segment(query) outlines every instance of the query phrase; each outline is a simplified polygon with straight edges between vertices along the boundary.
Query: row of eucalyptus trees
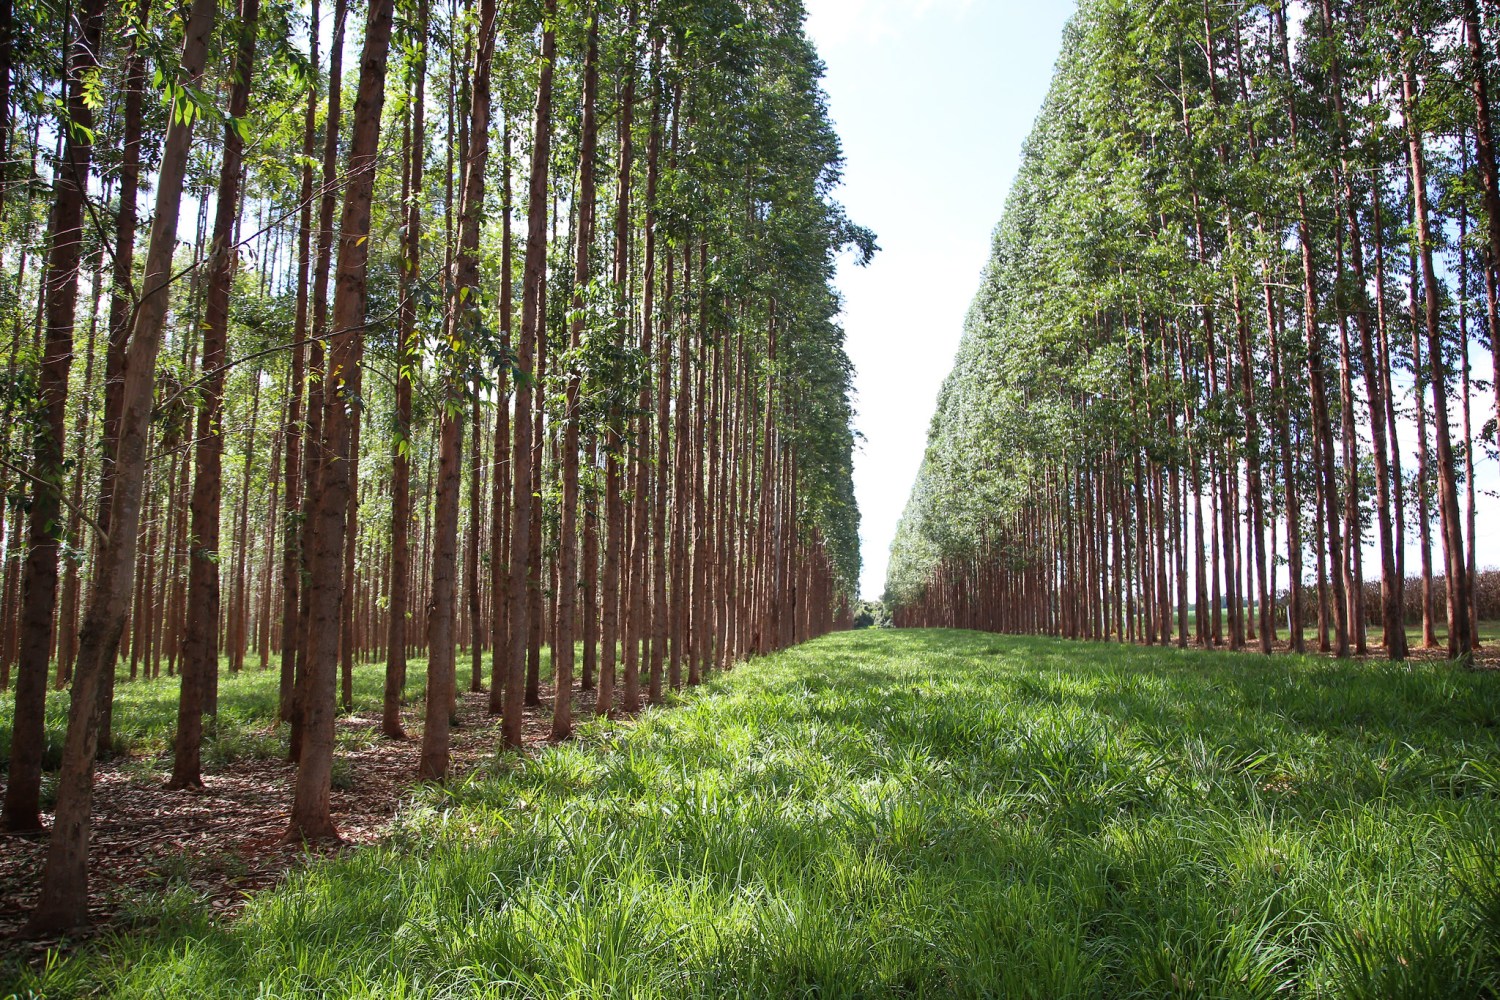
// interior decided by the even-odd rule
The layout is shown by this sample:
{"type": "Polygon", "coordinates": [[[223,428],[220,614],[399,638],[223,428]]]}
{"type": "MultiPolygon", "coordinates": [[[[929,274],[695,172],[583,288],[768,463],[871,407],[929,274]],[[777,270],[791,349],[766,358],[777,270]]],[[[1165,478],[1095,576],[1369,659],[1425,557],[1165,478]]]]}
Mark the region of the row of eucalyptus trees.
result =
{"type": "Polygon", "coordinates": [[[1500,6],[1488,0],[1211,2],[1204,0],[1086,0],[1069,27],[1051,91],[1030,139],[955,366],[941,394],[928,452],[894,545],[889,594],[899,621],[1161,644],[1304,649],[1310,626],[1322,651],[1406,657],[1408,602],[1415,596],[1425,646],[1438,645],[1438,616],[1445,613],[1448,655],[1464,659],[1476,645],[1475,465],[1500,416],[1500,340],[1495,337],[1500,259],[1500,196],[1490,95],[1497,77],[1500,6]],[[1421,559],[1408,584],[1407,551],[1421,559]]]}
{"type": "Polygon", "coordinates": [[[203,723],[217,712],[220,670],[276,670],[295,774],[287,842],[338,838],[330,800],[336,713],[351,704],[354,665],[385,663],[383,733],[398,740],[421,724],[420,779],[445,780],[458,688],[485,692],[506,746],[521,746],[526,708],[551,703],[551,737],[569,736],[578,699],[594,713],[631,712],[746,656],[773,651],[847,623],[858,562],[848,365],[830,282],[835,255],[849,245],[868,258],[874,243],[829,197],[841,166],[799,0],[374,0],[75,0],[0,11],[0,215],[6,373],[0,687],[14,686],[14,725],[2,820],[9,831],[38,831],[47,689],[67,690],[69,718],[35,930],[70,928],[87,920],[87,853],[95,762],[110,746],[115,683],[181,677],[171,788],[201,787],[203,723]],[[423,718],[409,717],[406,672],[409,658],[427,659],[423,718]]]}

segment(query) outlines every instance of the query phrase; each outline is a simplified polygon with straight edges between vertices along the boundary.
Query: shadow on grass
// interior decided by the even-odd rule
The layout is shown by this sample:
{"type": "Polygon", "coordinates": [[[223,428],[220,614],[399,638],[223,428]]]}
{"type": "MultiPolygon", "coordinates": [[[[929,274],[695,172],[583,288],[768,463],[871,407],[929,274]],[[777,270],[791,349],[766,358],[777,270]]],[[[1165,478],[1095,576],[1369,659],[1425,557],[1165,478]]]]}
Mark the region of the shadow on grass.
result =
{"type": "Polygon", "coordinates": [[[319,865],[250,905],[240,923],[220,927],[188,909],[166,912],[153,930],[34,980],[58,997],[98,988],[111,995],[454,996],[1039,996],[1429,997],[1493,995],[1500,969],[1500,741],[1500,678],[1430,664],[1405,668],[1008,638],[971,633],[877,631],[836,635],[735,670],[628,725],[589,725],[580,743],[552,747],[528,760],[498,756],[486,772],[457,787],[416,793],[388,845],[319,865]]]}

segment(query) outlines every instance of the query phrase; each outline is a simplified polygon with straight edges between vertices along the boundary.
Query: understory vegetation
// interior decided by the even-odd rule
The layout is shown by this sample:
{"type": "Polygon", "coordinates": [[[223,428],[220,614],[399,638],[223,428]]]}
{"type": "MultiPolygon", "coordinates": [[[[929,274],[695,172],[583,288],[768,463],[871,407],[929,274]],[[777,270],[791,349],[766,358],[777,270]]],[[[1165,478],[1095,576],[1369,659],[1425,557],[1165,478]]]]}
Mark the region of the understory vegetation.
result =
{"type": "MultiPolygon", "coordinates": [[[[276,726],[279,676],[273,671],[248,670],[236,673],[225,670],[220,682],[220,712],[207,722],[203,734],[203,765],[209,776],[242,759],[287,760],[289,728],[276,726]]],[[[180,685],[176,676],[120,684],[116,691],[112,758],[127,758],[145,769],[170,771],[180,685]]],[[[67,728],[68,703],[62,698],[49,700],[44,732],[43,767],[44,800],[55,779],[67,728]]],[[[352,673],[352,700],[348,713],[379,717],[383,700],[384,664],[368,663],[355,666],[352,673]]],[[[14,699],[0,691],[0,766],[10,759],[14,720],[14,699]]],[[[408,666],[407,693],[419,706],[425,683],[426,661],[413,659],[408,666]]],[[[542,651],[541,679],[551,682],[550,651],[542,651]]]]}
{"type": "Polygon", "coordinates": [[[1437,663],[1385,664],[1190,652],[953,632],[879,630],[833,635],[716,677],[675,707],[650,709],[634,724],[600,722],[531,758],[501,753],[459,784],[415,790],[385,844],[312,866],[280,889],[255,897],[236,922],[215,922],[185,891],[163,897],[156,920],[21,982],[47,996],[594,996],[1425,997],[1494,995],[1500,976],[1500,688],[1494,675],[1437,663]]]}

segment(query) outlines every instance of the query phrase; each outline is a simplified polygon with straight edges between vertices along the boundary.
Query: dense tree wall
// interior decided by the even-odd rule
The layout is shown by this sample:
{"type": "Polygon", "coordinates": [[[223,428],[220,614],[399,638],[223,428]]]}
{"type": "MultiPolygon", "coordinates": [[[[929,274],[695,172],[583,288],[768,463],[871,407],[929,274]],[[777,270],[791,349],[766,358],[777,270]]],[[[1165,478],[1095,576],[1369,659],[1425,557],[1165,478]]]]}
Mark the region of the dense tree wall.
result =
{"type": "Polygon", "coordinates": [[[1500,210],[1490,104],[1500,8],[1478,0],[1384,3],[1314,0],[1265,4],[1086,0],[1069,26],[1052,89],[1030,138],[956,362],[932,420],[928,451],[894,544],[887,598],[902,624],[944,624],[1125,641],[1324,650],[1406,656],[1405,615],[1415,592],[1426,646],[1445,628],[1449,655],[1467,657],[1477,640],[1474,465],[1494,443],[1500,344],[1494,337],[1500,210]]]}
{"type": "Polygon", "coordinates": [[[298,766],[288,840],[338,836],[328,803],[335,713],[361,660],[386,663],[385,734],[404,737],[408,658],[428,659],[421,777],[447,776],[449,710],[458,684],[489,692],[508,744],[520,743],[522,709],[552,696],[554,737],[571,733],[575,692],[593,689],[595,712],[633,711],[714,670],[850,623],[859,556],[851,474],[850,372],[830,282],[836,255],[849,246],[867,259],[875,244],[832,200],[842,162],[797,0],[563,0],[497,4],[491,0],[197,0],[182,12],[152,0],[5,5],[0,22],[0,330],[5,355],[1,464],[0,686],[17,690],[3,822],[14,831],[40,827],[41,728],[49,687],[70,690],[71,711],[38,929],[84,921],[93,760],[109,748],[113,684],[182,675],[173,787],[200,786],[202,721],[216,712],[219,671],[280,670],[281,713],[298,766]],[[548,645],[557,676],[550,692],[538,666],[548,645]]]}

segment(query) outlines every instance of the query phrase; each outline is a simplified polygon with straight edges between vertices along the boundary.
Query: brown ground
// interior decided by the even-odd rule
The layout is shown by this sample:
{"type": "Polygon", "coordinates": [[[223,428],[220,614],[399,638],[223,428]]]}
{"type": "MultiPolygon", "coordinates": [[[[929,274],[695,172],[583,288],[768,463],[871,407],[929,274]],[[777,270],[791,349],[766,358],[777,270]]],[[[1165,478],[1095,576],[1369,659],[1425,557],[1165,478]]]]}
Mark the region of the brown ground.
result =
{"type": "MultiPolygon", "coordinates": [[[[240,761],[226,773],[205,773],[205,790],[169,791],[164,788],[165,774],[140,768],[140,760],[110,759],[97,768],[90,873],[92,935],[129,925],[133,899],[160,892],[168,885],[185,885],[216,910],[231,916],[251,893],[273,886],[306,861],[377,842],[388,829],[402,799],[414,784],[420,745],[420,718],[410,707],[403,713],[410,738],[403,742],[375,739],[367,746],[338,754],[352,787],[332,790],[332,813],[345,843],[309,849],[279,845],[288,823],[294,767],[282,761],[240,761]]],[[[24,838],[0,834],[0,961],[8,955],[41,958],[58,940],[21,941],[16,937],[37,895],[46,849],[46,837],[24,838]]],[[[452,775],[461,776],[491,755],[499,744],[499,719],[487,715],[488,694],[459,693],[458,725],[452,730],[452,775]]],[[[542,703],[525,711],[524,742],[531,749],[549,742],[551,727],[551,690],[544,688],[542,703]]],[[[379,730],[379,712],[339,716],[339,730],[379,730]]],[[[575,722],[592,718],[593,692],[583,692],[575,699],[575,722]]]]}

